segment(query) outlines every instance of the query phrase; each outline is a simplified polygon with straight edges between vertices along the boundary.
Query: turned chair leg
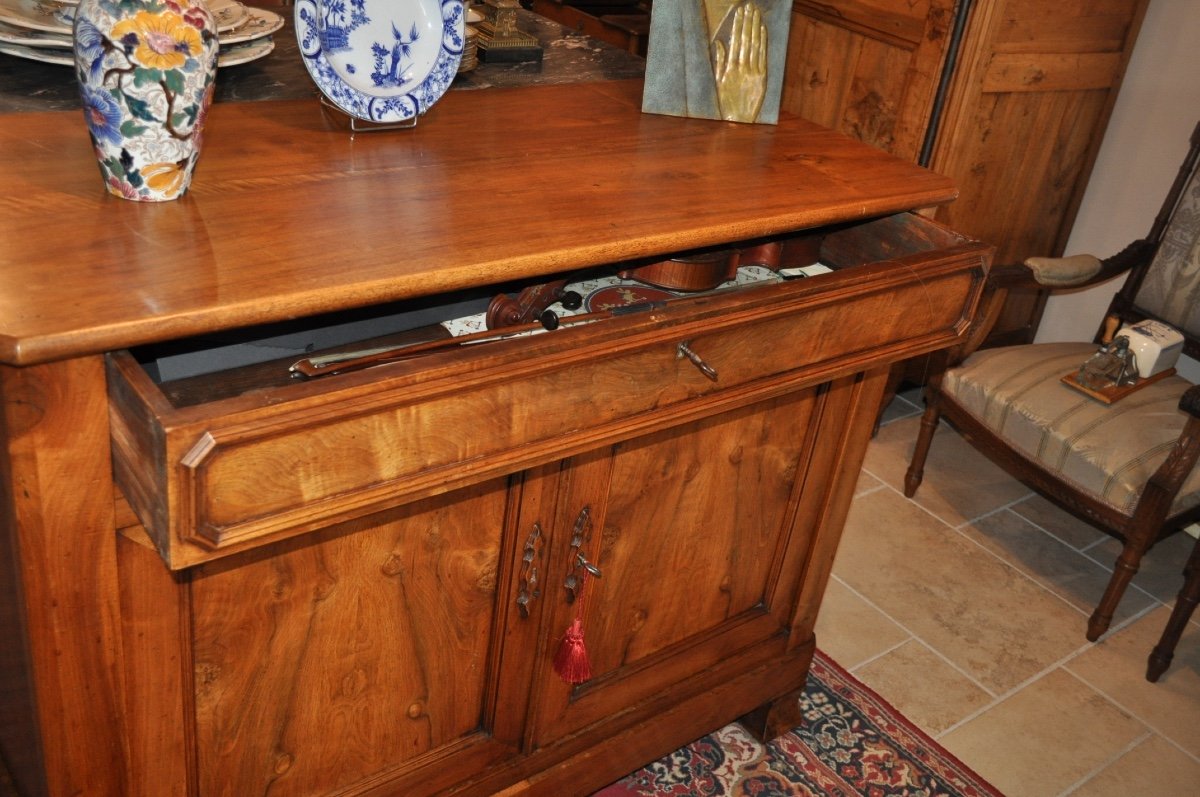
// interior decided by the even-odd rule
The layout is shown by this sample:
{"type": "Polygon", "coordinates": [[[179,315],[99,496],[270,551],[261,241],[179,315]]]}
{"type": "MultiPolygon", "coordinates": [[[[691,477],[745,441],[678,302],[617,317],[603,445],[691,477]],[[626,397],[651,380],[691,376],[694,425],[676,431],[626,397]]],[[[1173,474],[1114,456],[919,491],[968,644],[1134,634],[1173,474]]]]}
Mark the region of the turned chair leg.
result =
{"type": "Polygon", "coordinates": [[[1184,571],[1185,581],[1177,597],[1176,603],[1161,637],[1149,657],[1146,675],[1148,681],[1155,682],[1168,668],[1173,658],[1175,648],[1200,599],[1200,540],[1198,540],[1192,551],[1184,571]]]}
{"type": "Polygon", "coordinates": [[[919,432],[910,464],[906,472],[904,483],[904,496],[911,498],[915,493],[922,481],[924,467],[934,434],[940,421],[941,412],[937,398],[930,389],[927,399],[927,406],[921,420],[919,432]]]}
{"type": "Polygon", "coordinates": [[[1095,642],[1108,630],[1117,607],[1134,575],[1138,572],[1141,560],[1149,544],[1147,540],[1141,539],[1139,535],[1133,537],[1126,542],[1122,551],[1115,564],[1113,574],[1099,603],[1089,619],[1086,637],[1089,641],[1095,642]]]}

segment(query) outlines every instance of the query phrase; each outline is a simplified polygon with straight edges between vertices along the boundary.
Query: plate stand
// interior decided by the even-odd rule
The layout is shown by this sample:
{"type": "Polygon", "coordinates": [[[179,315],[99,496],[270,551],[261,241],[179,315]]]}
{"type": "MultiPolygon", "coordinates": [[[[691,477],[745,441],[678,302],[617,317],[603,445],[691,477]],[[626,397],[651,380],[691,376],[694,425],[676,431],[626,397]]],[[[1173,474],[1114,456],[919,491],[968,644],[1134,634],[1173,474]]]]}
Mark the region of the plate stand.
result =
{"type": "Polygon", "coordinates": [[[409,119],[393,122],[380,123],[362,119],[347,114],[322,95],[320,101],[322,108],[328,112],[332,111],[334,116],[348,120],[348,125],[352,135],[361,132],[380,132],[401,129],[410,129],[416,127],[419,115],[414,116],[409,119]]]}

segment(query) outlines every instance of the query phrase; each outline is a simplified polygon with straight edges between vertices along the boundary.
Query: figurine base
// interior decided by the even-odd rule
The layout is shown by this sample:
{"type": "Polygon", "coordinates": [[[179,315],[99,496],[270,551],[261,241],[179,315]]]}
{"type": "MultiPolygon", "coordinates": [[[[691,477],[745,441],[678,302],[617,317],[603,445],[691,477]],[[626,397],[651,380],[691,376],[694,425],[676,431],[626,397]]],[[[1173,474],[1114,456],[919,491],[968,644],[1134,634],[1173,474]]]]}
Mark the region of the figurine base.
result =
{"type": "Polygon", "coordinates": [[[1175,368],[1171,368],[1144,379],[1139,379],[1132,384],[1117,386],[1112,386],[1101,389],[1093,389],[1085,386],[1078,381],[1077,372],[1072,372],[1062,377],[1061,381],[1068,386],[1105,404],[1111,404],[1147,386],[1177,373],[1175,368]]]}
{"type": "Polygon", "coordinates": [[[478,47],[478,57],[480,61],[488,63],[506,63],[539,62],[543,61],[543,49],[539,46],[527,46],[488,48],[481,43],[478,47]]]}
{"type": "Polygon", "coordinates": [[[485,19],[477,25],[478,37],[477,47],[479,60],[488,63],[542,62],[543,50],[536,36],[516,29],[515,16],[506,15],[502,9],[496,11],[496,17],[485,19]]]}

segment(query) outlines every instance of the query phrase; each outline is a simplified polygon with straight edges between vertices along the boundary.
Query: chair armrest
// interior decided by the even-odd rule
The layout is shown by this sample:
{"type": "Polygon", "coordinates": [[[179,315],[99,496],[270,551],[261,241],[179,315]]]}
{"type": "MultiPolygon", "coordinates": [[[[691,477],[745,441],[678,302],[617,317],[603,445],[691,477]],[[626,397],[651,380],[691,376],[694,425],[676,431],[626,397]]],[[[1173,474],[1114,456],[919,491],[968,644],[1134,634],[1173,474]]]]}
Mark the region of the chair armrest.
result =
{"type": "Polygon", "coordinates": [[[1025,260],[1025,264],[1033,273],[1033,277],[1040,285],[1048,287],[1068,287],[1084,284],[1101,271],[1103,265],[1101,259],[1089,254],[1082,254],[1073,256],[1053,258],[1049,257],[1031,257],[1025,260]]]}
{"type": "Polygon", "coordinates": [[[1030,257],[1024,262],[1032,274],[1032,279],[1040,286],[1050,288],[1083,288],[1102,283],[1125,272],[1153,254],[1154,246],[1147,240],[1140,238],[1115,255],[1103,260],[1089,254],[1055,258],[1045,257],[1030,257]]]}
{"type": "Polygon", "coordinates": [[[1063,258],[1029,257],[1024,264],[1009,264],[993,265],[988,273],[984,289],[975,318],[962,343],[947,354],[947,362],[953,364],[960,362],[981,346],[1002,312],[1005,300],[1011,291],[1044,288],[1084,288],[1103,283],[1121,274],[1154,254],[1156,248],[1148,239],[1138,239],[1115,255],[1103,260],[1090,255],[1079,255],[1063,258]]]}

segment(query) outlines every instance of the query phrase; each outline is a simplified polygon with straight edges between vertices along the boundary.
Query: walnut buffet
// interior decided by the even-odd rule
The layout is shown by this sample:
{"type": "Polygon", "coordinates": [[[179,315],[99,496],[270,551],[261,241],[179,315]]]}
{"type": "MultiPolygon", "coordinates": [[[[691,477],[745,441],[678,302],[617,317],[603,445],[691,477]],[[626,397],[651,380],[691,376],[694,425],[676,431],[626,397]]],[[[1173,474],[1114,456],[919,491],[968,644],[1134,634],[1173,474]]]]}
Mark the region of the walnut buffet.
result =
{"type": "Polygon", "coordinates": [[[950,180],[795,117],[774,128],[641,115],[638,81],[448,94],[415,129],[351,137],[309,100],[214,105],[192,193],[167,205],[129,203],[103,193],[78,111],[0,116],[0,536],[0,751],[23,795],[585,794],[738,717],[768,737],[800,721],[795,707],[815,644],[813,626],[891,363],[958,344],[970,323],[991,250],[909,211],[953,200],[950,180]],[[181,347],[258,325],[435,304],[615,264],[788,237],[816,237],[831,274],[693,296],[545,334],[458,347],[342,375],[241,386],[231,369],[185,391],[154,379],[144,352],[165,345],[181,347]],[[592,666],[592,679],[571,687],[550,666],[561,636],[582,615],[592,666]],[[565,584],[583,555],[600,570],[574,602],[565,584]],[[681,352],[683,343],[715,373],[707,375],[681,352]]]}

